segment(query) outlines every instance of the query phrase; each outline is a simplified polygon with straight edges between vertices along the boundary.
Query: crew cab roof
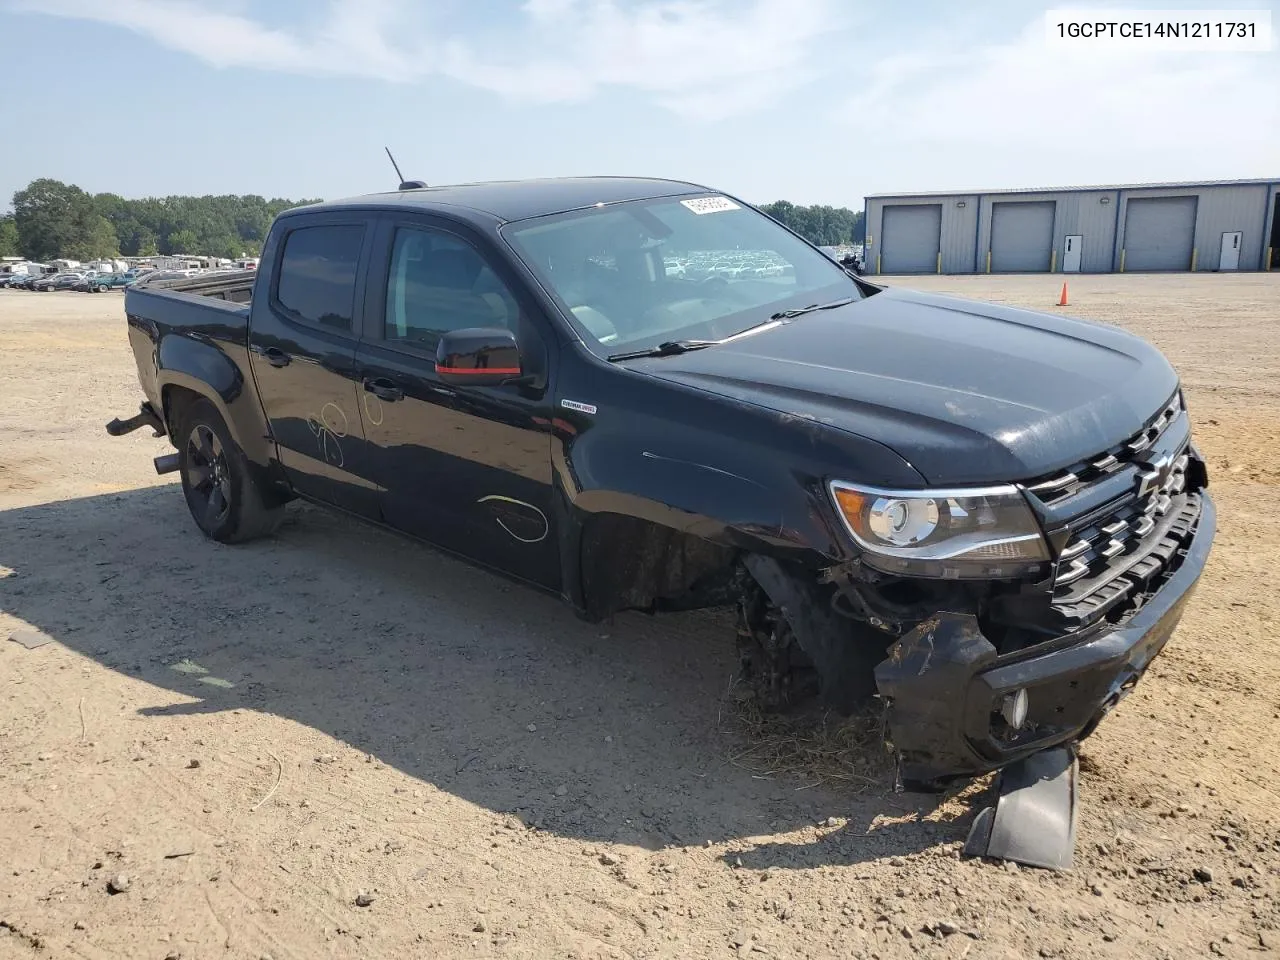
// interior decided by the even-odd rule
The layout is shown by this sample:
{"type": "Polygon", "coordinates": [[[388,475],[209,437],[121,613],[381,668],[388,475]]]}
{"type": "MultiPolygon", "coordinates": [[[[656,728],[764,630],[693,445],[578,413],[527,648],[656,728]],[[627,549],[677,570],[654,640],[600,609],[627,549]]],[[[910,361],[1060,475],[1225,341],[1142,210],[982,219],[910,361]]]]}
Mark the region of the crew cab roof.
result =
{"type": "Polygon", "coordinates": [[[309,212],[353,207],[404,208],[419,210],[446,208],[455,216],[466,213],[508,222],[555,214],[602,204],[709,192],[708,188],[687,182],[648,178],[602,177],[580,177],[487,182],[398,190],[325,202],[294,209],[309,212]]]}

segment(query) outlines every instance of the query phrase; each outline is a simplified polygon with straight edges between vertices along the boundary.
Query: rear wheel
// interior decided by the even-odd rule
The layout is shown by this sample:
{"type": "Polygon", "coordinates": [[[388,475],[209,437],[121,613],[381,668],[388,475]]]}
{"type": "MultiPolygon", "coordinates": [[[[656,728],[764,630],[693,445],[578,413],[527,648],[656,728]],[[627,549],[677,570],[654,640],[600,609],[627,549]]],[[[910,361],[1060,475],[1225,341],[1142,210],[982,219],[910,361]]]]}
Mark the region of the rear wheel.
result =
{"type": "Polygon", "coordinates": [[[180,473],[184,495],[196,525],[210,538],[223,543],[242,542],[272,533],[283,515],[283,506],[269,505],[260,487],[255,483],[244,454],[235,443],[217,410],[208,400],[199,399],[187,408],[178,432],[180,473]]]}
{"type": "Polygon", "coordinates": [[[101,284],[97,286],[97,292],[107,292],[110,288],[105,284],[101,284]]]}

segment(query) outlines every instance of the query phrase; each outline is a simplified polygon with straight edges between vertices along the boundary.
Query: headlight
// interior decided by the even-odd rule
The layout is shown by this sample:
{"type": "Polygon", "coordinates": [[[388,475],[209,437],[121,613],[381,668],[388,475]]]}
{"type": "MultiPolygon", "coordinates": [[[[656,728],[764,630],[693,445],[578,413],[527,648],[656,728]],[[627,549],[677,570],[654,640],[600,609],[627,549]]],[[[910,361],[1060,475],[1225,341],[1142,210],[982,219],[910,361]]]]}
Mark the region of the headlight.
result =
{"type": "Polygon", "coordinates": [[[865,562],[886,572],[941,578],[1014,578],[1047,573],[1048,548],[1033,514],[1022,494],[1013,486],[939,490],[891,491],[832,481],[829,489],[848,532],[865,552],[865,562]]]}

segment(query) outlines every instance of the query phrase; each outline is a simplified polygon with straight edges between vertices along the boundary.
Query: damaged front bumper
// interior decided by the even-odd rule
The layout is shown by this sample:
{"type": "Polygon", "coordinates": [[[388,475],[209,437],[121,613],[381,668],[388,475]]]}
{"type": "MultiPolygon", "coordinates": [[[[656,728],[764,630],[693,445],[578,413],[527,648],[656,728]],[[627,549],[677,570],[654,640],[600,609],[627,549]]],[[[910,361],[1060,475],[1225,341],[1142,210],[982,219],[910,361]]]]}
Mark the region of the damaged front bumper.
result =
{"type": "Polygon", "coordinates": [[[1076,742],[1090,735],[1104,716],[1131,691],[1178,624],[1206,563],[1216,526],[1214,503],[1205,491],[1197,528],[1180,565],[1129,619],[1116,626],[1108,625],[1085,636],[1054,641],[1002,656],[981,631],[975,615],[940,612],[898,639],[875,671],[878,690],[887,703],[887,737],[898,756],[903,780],[928,783],[991,771],[1060,744],[1076,742]],[[1028,708],[1025,722],[1015,729],[1001,715],[1006,697],[1025,690],[1028,708]]]}

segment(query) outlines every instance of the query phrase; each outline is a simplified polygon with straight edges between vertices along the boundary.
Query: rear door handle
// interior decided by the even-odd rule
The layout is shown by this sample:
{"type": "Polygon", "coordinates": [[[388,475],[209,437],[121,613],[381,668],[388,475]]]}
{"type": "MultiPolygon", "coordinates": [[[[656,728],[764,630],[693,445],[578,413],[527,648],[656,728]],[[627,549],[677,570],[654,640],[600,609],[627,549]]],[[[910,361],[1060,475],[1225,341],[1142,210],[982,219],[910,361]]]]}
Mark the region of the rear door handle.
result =
{"type": "Polygon", "coordinates": [[[392,402],[402,399],[404,395],[403,390],[387,378],[366,378],[363,382],[364,389],[385,401],[392,402]]]}
{"type": "Polygon", "coordinates": [[[278,368],[287,366],[290,362],[291,358],[288,354],[278,348],[274,347],[265,348],[255,345],[253,348],[254,352],[265,358],[270,365],[278,368]]]}

